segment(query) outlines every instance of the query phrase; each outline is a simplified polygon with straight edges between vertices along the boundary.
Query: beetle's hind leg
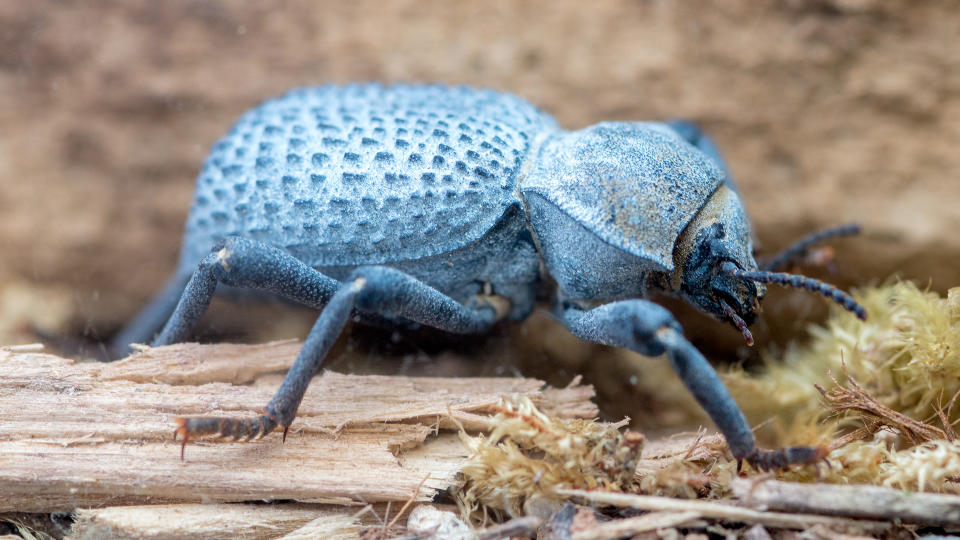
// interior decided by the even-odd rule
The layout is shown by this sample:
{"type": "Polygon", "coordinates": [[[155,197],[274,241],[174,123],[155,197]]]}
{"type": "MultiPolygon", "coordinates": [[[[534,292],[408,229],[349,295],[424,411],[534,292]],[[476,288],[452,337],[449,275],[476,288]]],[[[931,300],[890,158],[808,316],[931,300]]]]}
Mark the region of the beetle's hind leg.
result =
{"type": "Polygon", "coordinates": [[[758,469],[780,469],[796,464],[814,464],[823,459],[824,453],[821,449],[806,447],[794,447],[777,450],[761,450],[756,447],[754,436],[742,412],[711,365],[695,347],[683,337],[680,326],[665,308],[649,301],[637,299],[609,303],[590,310],[584,310],[574,305],[559,305],[555,311],[573,334],[587,341],[629,349],[647,356],[657,356],[665,353],[679,377],[723,434],[734,457],[738,462],[745,461],[758,469]]]}
{"type": "Polygon", "coordinates": [[[259,438],[271,433],[278,425],[284,428],[283,440],[286,435],[309,383],[349,319],[356,295],[363,286],[364,279],[356,279],[338,290],[323,310],[307,338],[294,364],[288,372],[279,390],[265,407],[262,415],[256,418],[182,417],[176,419],[177,428],[174,434],[182,437],[181,456],[183,460],[184,449],[190,438],[211,435],[233,437],[234,440],[259,438]]]}
{"type": "Polygon", "coordinates": [[[182,437],[184,447],[189,439],[207,435],[230,436],[236,439],[262,437],[282,425],[285,436],[311,380],[355,309],[365,313],[392,315],[454,333],[480,333],[489,329],[498,318],[496,307],[482,304],[475,307],[467,307],[411,276],[395,269],[375,266],[357,268],[344,283],[325,276],[280,249],[246,239],[230,239],[222,249],[204,259],[191,279],[174,314],[154,345],[173,343],[184,338],[206,308],[218,282],[234,286],[269,290],[305,304],[319,307],[325,303],[294,364],[288,372],[281,386],[260,417],[245,419],[200,417],[178,418],[176,434],[182,437]]]}

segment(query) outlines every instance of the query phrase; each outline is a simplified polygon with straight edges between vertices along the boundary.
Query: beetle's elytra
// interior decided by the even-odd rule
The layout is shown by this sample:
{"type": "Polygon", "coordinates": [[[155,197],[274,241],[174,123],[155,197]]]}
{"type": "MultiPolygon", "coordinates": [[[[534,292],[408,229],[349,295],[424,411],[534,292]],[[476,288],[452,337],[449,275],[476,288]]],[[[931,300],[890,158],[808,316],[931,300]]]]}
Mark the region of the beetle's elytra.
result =
{"type": "Polygon", "coordinates": [[[863,317],[862,308],[838,289],[808,278],[761,270],[753,257],[751,229],[736,189],[714,144],[690,123],[605,122],[577,131],[563,131],[550,116],[514,95],[465,87],[364,85],[301,88],[252,109],[214,146],[199,176],[176,274],[154,301],[114,340],[115,351],[124,351],[129,343],[151,341],[156,346],[181,341],[204,312],[218,284],[267,291],[322,310],[295,363],[263,415],[252,419],[179,418],[177,434],[187,438],[211,433],[251,438],[290,426],[308,383],[351,315],[422,324],[457,333],[483,333],[498,320],[526,318],[541,287],[553,286],[553,311],[581,339],[627,348],[646,355],[666,354],[682,380],[722,431],[735,457],[760,465],[803,463],[823,457],[816,449],[758,450],[746,420],[710,365],[682,335],[682,330],[667,310],[645,299],[653,289],[679,296],[709,315],[737,326],[750,342],[747,325],[755,320],[766,282],[785,283],[821,292],[863,317]]]}

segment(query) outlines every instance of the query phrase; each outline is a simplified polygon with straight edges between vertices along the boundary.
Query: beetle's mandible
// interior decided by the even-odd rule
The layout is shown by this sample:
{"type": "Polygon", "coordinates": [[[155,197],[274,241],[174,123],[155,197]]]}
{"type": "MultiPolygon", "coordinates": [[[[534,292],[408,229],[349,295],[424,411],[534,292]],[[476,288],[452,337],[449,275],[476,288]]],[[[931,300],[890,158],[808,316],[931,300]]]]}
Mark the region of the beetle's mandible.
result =
{"type": "MultiPolygon", "coordinates": [[[[735,458],[763,467],[813,462],[823,457],[820,449],[797,447],[774,451],[757,450],[748,422],[708,362],[682,335],[682,329],[667,310],[647,299],[654,290],[681,297],[701,311],[737,327],[748,341],[767,282],[786,284],[821,292],[864,318],[863,308],[841,291],[809,278],[759,268],[754,258],[750,226],[735,187],[714,144],[690,123],[605,122],[577,131],[563,131],[550,116],[511,94],[462,87],[364,85],[299,88],[252,109],[214,146],[200,174],[175,276],[153,302],[113,340],[116,355],[136,341],[164,345],[184,340],[207,307],[218,285],[268,291],[322,311],[292,368],[261,416],[244,420],[217,418],[179,418],[177,432],[184,439],[213,433],[241,438],[262,437],[281,425],[285,437],[307,387],[339,333],[352,316],[426,325],[454,333],[482,333],[501,319],[521,320],[531,313],[539,288],[553,286],[553,313],[573,334],[588,341],[626,348],[644,355],[666,355],[681,379],[723,433],[735,458]]],[[[810,238],[786,254],[801,252],[814,240],[854,231],[849,226],[810,238]]]]}

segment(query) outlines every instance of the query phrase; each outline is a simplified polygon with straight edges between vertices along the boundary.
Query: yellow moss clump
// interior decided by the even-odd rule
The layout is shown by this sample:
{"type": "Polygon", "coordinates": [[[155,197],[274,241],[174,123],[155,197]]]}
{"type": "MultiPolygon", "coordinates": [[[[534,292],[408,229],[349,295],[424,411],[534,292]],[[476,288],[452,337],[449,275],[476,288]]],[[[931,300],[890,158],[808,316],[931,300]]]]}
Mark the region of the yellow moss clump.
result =
{"type": "Polygon", "coordinates": [[[460,437],[472,454],[462,471],[466,482],[459,495],[458,504],[466,515],[473,514],[480,508],[502,510],[513,516],[524,516],[523,503],[534,494],[550,498],[555,490],[561,488],[623,490],[628,488],[633,481],[638,458],[644,442],[643,436],[635,432],[620,432],[621,424],[606,424],[580,419],[563,420],[549,417],[540,412],[528,398],[524,397],[514,403],[501,401],[496,416],[491,419],[492,433],[472,437],[461,431],[460,437]]]}
{"type": "MultiPolygon", "coordinates": [[[[832,483],[873,484],[904,490],[959,493],[960,489],[955,479],[960,476],[960,443],[937,439],[905,450],[896,451],[881,442],[856,441],[835,450],[828,456],[832,468],[821,468],[819,480],[832,483]]],[[[785,479],[809,479],[810,473],[800,470],[785,475],[785,479]]]]}
{"type": "MultiPolygon", "coordinates": [[[[840,376],[844,369],[884,405],[920,421],[934,417],[942,404],[960,390],[960,288],[951,289],[946,298],[918,288],[910,282],[899,282],[894,284],[864,289],[854,296],[867,310],[868,320],[864,323],[847,311],[834,307],[826,326],[813,326],[810,330],[811,337],[808,343],[788,349],[782,360],[768,363],[763,375],[749,375],[738,369],[731,369],[722,377],[753,423],[775,417],[781,425],[776,444],[816,444],[833,435],[834,427],[829,424],[820,424],[824,411],[814,384],[831,387],[830,373],[840,376]]],[[[954,412],[950,420],[957,420],[959,410],[954,412]]]]}
{"type": "Polygon", "coordinates": [[[835,308],[825,326],[811,327],[809,343],[789,349],[781,362],[769,362],[763,374],[749,375],[735,368],[722,376],[752,421],[774,417],[780,428],[771,445],[826,444],[835,449],[827,456],[834,468],[821,470],[819,475],[804,469],[784,474],[784,479],[879,484],[902,489],[922,491],[956,491],[960,474],[960,443],[951,424],[960,419],[960,407],[951,407],[951,401],[960,391],[960,288],[950,289],[946,298],[904,282],[862,290],[855,298],[868,310],[868,321],[861,322],[848,312],[835,308]],[[864,441],[884,425],[892,428],[899,445],[908,447],[898,451],[887,436],[864,441]],[[862,431],[831,441],[836,435],[854,429],[862,431]],[[814,385],[826,387],[822,399],[814,385]]]}

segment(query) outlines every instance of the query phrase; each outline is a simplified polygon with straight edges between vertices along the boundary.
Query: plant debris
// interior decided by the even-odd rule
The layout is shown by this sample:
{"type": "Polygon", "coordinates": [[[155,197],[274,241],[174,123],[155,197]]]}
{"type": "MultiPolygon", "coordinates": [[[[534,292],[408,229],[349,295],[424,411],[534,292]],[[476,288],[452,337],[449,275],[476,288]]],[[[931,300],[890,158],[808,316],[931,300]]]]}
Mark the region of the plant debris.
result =
{"type": "Polygon", "coordinates": [[[492,430],[489,434],[472,437],[461,431],[461,439],[473,455],[461,471],[467,481],[459,495],[458,504],[466,515],[473,515],[480,508],[505,511],[512,516],[523,516],[523,503],[535,495],[553,497],[556,490],[562,488],[620,490],[628,489],[633,482],[637,464],[645,439],[641,433],[618,430],[625,423],[607,424],[589,420],[551,418],[540,412],[528,397],[519,397],[515,403],[502,400],[490,422],[492,430]]]}
{"type": "MultiPolygon", "coordinates": [[[[553,518],[571,497],[598,507],[613,506],[652,513],[618,515],[610,522],[601,514],[587,527],[568,531],[571,538],[603,538],[637,534],[662,527],[711,532],[709,519],[784,529],[818,530],[819,538],[844,533],[888,536],[902,531],[886,519],[918,524],[936,524],[936,517],[900,491],[960,493],[960,443],[953,425],[960,422],[956,405],[960,394],[960,288],[952,289],[946,298],[904,282],[863,290],[856,296],[871,313],[867,323],[842,310],[835,310],[825,326],[811,328],[809,344],[790,348],[783,363],[771,363],[764,373],[752,375],[735,368],[724,375],[739,403],[780,428],[776,436],[765,433],[769,445],[807,444],[829,448],[828,467],[799,467],[773,475],[784,480],[846,484],[872,484],[884,487],[835,486],[852,491],[835,496],[853,500],[856,490],[897,501],[883,508],[870,508],[867,514],[853,513],[829,496],[825,486],[770,481],[771,475],[759,475],[750,481],[739,479],[722,437],[698,432],[695,437],[647,440],[638,433],[620,431],[625,422],[610,425],[586,420],[565,421],[541,413],[527,397],[500,402],[488,435],[459,435],[471,454],[457,501],[463,517],[485,522],[491,515],[516,517],[536,513],[532,501],[550,500],[553,518]],[[702,501],[683,501],[651,495],[691,498],[728,498],[732,495],[750,501],[751,486],[772,485],[791,497],[765,494],[763,507],[810,514],[782,514],[702,501]],[[797,499],[814,501],[803,510],[789,508],[797,499]]],[[[960,507],[960,498],[930,494],[945,505],[960,507]]]]}
{"type": "Polygon", "coordinates": [[[906,281],[865,289],[854,296],[870,312],[870,319],[864,323],[842,310],[834,310],[824,326],[811,326],[809,343],[786,350],[783,362],[769,363],[763,373],[752,376],[739,369],[729,370],[723,378],[751,418],[772,417],[779,430],[773,438],[767,433],[768,445],[806,444],[825,445],[832,450],[827,459],[833,466],[825,471],[798,470],[780,475],[785,479],[839,483],[866,483],[919,491],[960,492],[960,451],[953,425],[960,421],[960,411],[954,407],[960,392],[960,288],[951,289],[945,298],[906,281]],[[842,373],[840,381],[833,374],[842,373]]]}
{"type": "MultiPolygon", "coordinates": [[[[842,309],[831,308],[831,316],[823,326],[814,325],[809,328],[810,339],[806,343],[789,347],[778,361],[768,361],[763,373],[754,376],[734,367],[723,374],[723,379],[750,419],[775,418],[779,431],[770,444],[819,444],[833,437],[839,429],[859,426],[855,418],[839,425],[821,423],[824,414],[815,385],[826,386],[831,383],[831,373],[842,372],[851,376],[880,404],[914,419],[936,418],[943,407],[943,396],[954,396],[960,388],[960,287],[952,288],[945,298],[933,292],[922,290],[908,281],[863,289],[853,295],[869,312],[869,320],[864,322],[842,309]]],[[[958,411],[952,411],[949,422],[958,421],[958,411]]]]}

